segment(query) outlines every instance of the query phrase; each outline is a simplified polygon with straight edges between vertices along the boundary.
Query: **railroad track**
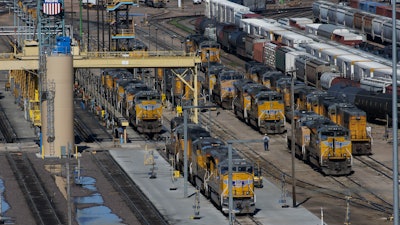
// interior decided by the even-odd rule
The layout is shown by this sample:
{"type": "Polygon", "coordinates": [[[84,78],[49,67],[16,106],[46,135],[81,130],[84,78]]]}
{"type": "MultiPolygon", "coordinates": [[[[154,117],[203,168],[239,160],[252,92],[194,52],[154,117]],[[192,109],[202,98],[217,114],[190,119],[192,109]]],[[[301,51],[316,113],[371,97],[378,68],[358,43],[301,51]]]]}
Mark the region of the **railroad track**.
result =
{"type": "Polygon", "coordinates": [[[377,173],[391,180],[393,179],[393,172],[392,168],[389,167],[378,161],[370,156],[360,156],[353,159],[355,159],[363,164],[367,167],[371,169],[377,173]]]}
{"type": "MultiPolygon", "coordinates": [[[[158,211],[152,203],[139,188],[115,161],[109,153],[108,151],[100,151],[95,154],[92,154],[92,158],[104,175],[125,201],[132,212],[142,224],[155,225],[166,225],[168,223],[158,211]]],[[[99,138],[106,136],[112,137],[108,133],[104,136],[104,129],[98,129],[102,126],[93,118],[87,118],[90,114],[82,110],[77,109],[75,115],[74,125],[76,133],[80,139],[86,142],[91,141],[89,142],[97,143],[101,148],[101,141],[104,141],[104,138],[99,138]]]]}
{"type": "Polygon", "coordinates": [[[166,219],[162,216],[153,204],[145,195],[140,189],[131,179],[120,167],[114,160],[108,152],[104,151],[105,152],[97,152],[96,154],[92,154],[93,159],[106,177],[109,181],[120,194],[123,198],[128,206],[134,214],[142,224],[155,225],[167,225],[168,223],[166,219]]]}
{"type": "Polygon", "coordinates": [[[81,141],[81,142],[92,143],[96,143],[100,144],[100,142],[105,141],[112,141],[113,138],[105,128],[101,126],[97,120],[93,118],[93,116],[89,113],[82,109],[78,106],[75,107],[74,122],[74,131],[76,135],[81,141]]]}
{"type": "MultiPolygon", "coordinates": [[[[333,180],[340,184],[341,188],[338,190],[333,187],[326,187],[321,185],[317,185],[301,179],[297,179],[296,186],[308,191],[311,190],[327,197],[334,199],[340,199],[345,201],[347,196],[349,195],[348,190],[358,190],[363,186],[350,177],[326,177],[321,175],[321,180],[326,179],[326,182],[333,180]],[[338,179],[342,179],[345,181],[339,182],[338,179]]],[[[262,173],[280,181],[283,174],[286,178],[286,183],[291,184],[291,174],[286,173],[276,165],[254,150],[254,145],[242,143],[235,146],[235,149],[243,156],[251,161],[256,162],[256,161],[260,162],[262,173]]],[[[390,214],[391,204],[381,198],[377,194],[370,190],[364,188],[361,194],[352,200],[352,204],[373,210],[390,214]]],[[[238,140],[238,139],[230,129],[220,122],[212,117],[207,117],[201,114],[200,115],[200,123],[204,126],[209,126],[210,124],[209,120],[211,120],[213,135],[225,141],[230,140],[238,140]]],[[[285,134],[278,134],[279,140],[285,140],[285,134]]],[[[279,141],[278,145],[286,145],[286,141],[279,141]]],[[[225,110],[225,113],[233,113],[233,112],[225,110]]]]}
{"type": "Polygon", "coordinates": [[[363,204],[368,203],[368,208],[378,211],[386,213],[389,215],[393,212],[393,205],[378,195],[361,184],[352,177],[348,176],[349,177],[329,177],[343,187],[344,189],[349,191],[348,196],[352,196],[351,201],[360,205],[365,205],[363,204]]]}
{"type": "Polygon", "coordinates": [[[12,169],[14,173],[19,185],[27,201],[32,212],[33,216],[36,220],[36,224],[41,225],[61,225],[66,223],[62,222],[55,208],[52,204],[48,195],[42,184],[25,153],[13,153],[7,152],[7,158],[12,169]]]}
{"type": "Polygon", "coordinates": [[[254,218],[254,217],[247,215],[245,216],[235,216],[235,224],[240,225],[262,225],[262,223],[261,223],[254,218]]]}
{"type": "Polygon", "coordinates": [[[3,108],[0,103],[0,142],[5,143],[13,143],[17,141],[18,139],[17,135],[14,130],[10,122],[5,113],[3,108]]]}

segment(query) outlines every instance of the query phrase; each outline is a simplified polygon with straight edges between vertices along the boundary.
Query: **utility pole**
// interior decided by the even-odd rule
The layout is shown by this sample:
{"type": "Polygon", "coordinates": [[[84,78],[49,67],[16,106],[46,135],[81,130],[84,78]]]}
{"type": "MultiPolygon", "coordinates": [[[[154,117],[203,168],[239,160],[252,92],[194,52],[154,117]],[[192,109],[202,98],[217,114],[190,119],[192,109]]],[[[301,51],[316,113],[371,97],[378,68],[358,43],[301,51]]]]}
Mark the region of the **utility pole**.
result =
{"type": "Polygon", "coordinates": [[[292,114],[291,125],[292,134],[291,135],[291,153],[292,173],[292,199],[293,201],[292,206],[293,208],[297,207],[296,200],[296,187],[295,168],[295,132],[294,113],[294,102],[295,104],[294,97],[294,82],[296,77],[296,73],[293,69],[290,71],[292,76],[291,83],[291,110],[292,114]]]}
{"type": "Polygon", "coordinates": [[[348,225],[352,224],[350,222],[350,202],[351,196],[346,196],[346,212],[344,225],[348,225]]]}
{"type": "Polygon", "coordinates": [[[393,152],[393,158],[392,156],[393,164],[393,207],[394,225],[399,225],[399,197],[398,164],[398,109],[397,96],[398,92],[397,87],[397,46],[396,44],[397,36],[396,32],[398,30],[393,28],[397,27],[396,25],[396,13],[397,15],[396,6],[396,1],[392,0],[392,43],[392,67],[393,71],[392,80],[392,85],[393,89],[392,96],[392,115],[393,145],[392,144],[393,152]]]}

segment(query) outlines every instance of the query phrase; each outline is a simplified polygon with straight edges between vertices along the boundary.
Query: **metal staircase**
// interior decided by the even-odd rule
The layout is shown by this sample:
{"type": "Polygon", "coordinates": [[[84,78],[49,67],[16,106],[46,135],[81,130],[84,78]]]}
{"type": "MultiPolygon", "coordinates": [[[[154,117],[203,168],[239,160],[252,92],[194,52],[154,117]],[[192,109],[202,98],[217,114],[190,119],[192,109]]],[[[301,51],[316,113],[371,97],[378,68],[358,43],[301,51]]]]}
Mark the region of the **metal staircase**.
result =
{"type": "Polygon", "coordinates": [[[50,156],[55,156],[54,142],[55,138],[54,119],[54,108],[55,88],[55,83],[52,79],[47,85],[47,134],[47,140],[49,143],[49,150],[50,156]]]}

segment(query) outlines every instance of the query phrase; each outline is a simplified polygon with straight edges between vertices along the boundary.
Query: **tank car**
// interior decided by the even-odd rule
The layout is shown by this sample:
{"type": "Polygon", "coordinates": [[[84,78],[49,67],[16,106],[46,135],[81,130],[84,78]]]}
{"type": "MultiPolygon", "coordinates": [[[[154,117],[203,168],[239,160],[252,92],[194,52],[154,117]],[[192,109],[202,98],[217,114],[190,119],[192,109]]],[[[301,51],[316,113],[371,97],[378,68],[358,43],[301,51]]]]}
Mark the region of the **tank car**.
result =
{"type": "Polygon", "coordinates": [[[333,175],[337,176],[344,175],[348,175],[352,173],[352,154],[351,152],[352,146],[348,129],[334,123],[326,117],[313,113],[308,112],[304,113],[301,112],[296,114],[295,133],[295,137],[292,141],[292,135],[287,135],[287,145],[290,150],[293,140],[295,143],[295,154],[304,161],[308,162],[320,170],[324,175],[333,175]]]}

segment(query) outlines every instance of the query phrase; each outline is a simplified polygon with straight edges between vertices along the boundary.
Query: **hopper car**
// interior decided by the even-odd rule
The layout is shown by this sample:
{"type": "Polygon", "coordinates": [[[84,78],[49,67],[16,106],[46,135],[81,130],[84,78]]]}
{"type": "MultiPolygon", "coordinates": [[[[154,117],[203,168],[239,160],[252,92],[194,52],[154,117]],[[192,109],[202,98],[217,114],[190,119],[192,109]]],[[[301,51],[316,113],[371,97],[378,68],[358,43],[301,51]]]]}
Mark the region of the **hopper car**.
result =
{"type": "MultiPolygon", "coordinates": [[[[209,133],[197,124],[189,123],[188,125],[188,173],[189,181],[196,187],[220,210],[225,214],[229,213],[228,172],[228,146],[221,140],[211,137],[209,133]]],[[[232,164],[233,194],[234,209],[236,214],[255,214],[255,209],[256,197],[254,191],[254,165],[238,155],[234,149],[233,151],[232,164]]],[[[184,150],[183,124],[177,125],[173,130],[167,146],[167,150],[169,157],[177,160],[177,169],[183,172],[182,162],[184,150]]]]}

